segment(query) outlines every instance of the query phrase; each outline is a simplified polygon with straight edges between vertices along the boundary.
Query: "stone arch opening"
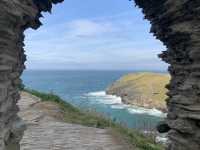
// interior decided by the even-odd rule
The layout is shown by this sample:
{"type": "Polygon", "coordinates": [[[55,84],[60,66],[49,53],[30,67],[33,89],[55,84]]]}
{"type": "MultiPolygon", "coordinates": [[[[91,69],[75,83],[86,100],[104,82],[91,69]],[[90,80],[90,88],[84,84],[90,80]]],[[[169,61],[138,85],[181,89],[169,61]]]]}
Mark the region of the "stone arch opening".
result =
{"type": "MultiPolygon", "coordinates": [[[[51,92],[56,93],[69,103],[84,109],[93,109],[110,117],[113,118],[119,122],[123,121],[129,127],[156,131],[155,126],[160,119],[158,114],[160,113],[160,117],[165,115],[160,112],[156,115],[151,117],[144,113],[145,117],[140,117],[140,114],[134,113],[128,107],[121,109],[117,109],[110,104],[105,104],[105,99],[101,98],[101,106],[87,104],[94,100],[90,94],[93,92],[100,92],[104,91],[108,93],[107,87],[111,84],[107,80],[113,81],[118,79],[123,74],[127,74],[131,71],[123,70],[126,66],[132,69],[131,72],[138,71],[142,73],[145,72],[167,71],[166,67],[161,68],[163,65],[157,55],[165,48],[160,41],[156,40],[149,32],[150,28],[150,22],[144,21],[141,9],[135,8],[133,2],[127,1],[120,1],[115,4],[111,10],[107,5],[112,6],[114,0],[109,2],[103,1],[99,2],[87,0],[81,8],[74,8],[76,1],[65,1],[60,5],[54,6],[52,16],[47,12],[41,20],[43,24],[36,32],[31,29],[26,33],[25,46],[27,58],[26,65],[27,68],[22,77],[23,81],[27,88],[36,89],[40,91],[51,92]],[[64,63],[71,57],[73,62],[77,62],[79,64],[73,63],[64,63]],[[80,75],[75,81],[68,80],[68,77],[75,78],[80,75]],[[91,87],[89,85],[101,85],[102,88],[91,87]],[[102,63],[105,70],[102,70],[98,68],[102,63]],[[90,79],[84,78],[87,71],[90,79]],[[121,112],[124,113],[124,117],[117,115],[121,112]],[[95,15],[86,15],[92,11],[95,15]],[[99,13],[95,14],[96,6],[99,13]],[[104,105],[110,107],[105,110],[104,105]],[[104,79],[99,83],[100,77],[104,79]],[[96,70],[99,75],[94,75],[96,70]],[[84,85],[77,86],[80,82],[84,85]],[[90,66],[95,67],[90,70],[90,66]],[[98,33],[95,28],[99,29],[98,33]],[[109,37],[111,33],[112,38],[109,37]],[[33,76],[36,75],[37,79],[33,76]],[[101,37],[99,38],[99,32],[101,37]],[[104,43],[106,40],[106,46],[104,43]],[[91,82],[95,80],[97,82],[91,82]],[[70,84],[73,81],[73,85],[70,84]]],[[[163,99],[161,108],[166,109],[165,102],[163,99]]],[[[151,85],[150,88],[153,96],[153,89],[151,85]]]]}
{"type": "MultiPolygon", "coordinates": [[[[168,114],[165,125],[168,129],[171,142],[167,149],[174,150],[187,150],[189,149],[196,150],[200,149],[199,135],[200,133],[199,116],[200,112],[199,99],[200,82],[199,73],[199,28],[200,2],[197,0],[144,0],[135,0],[135,2],[139,7],[143,9],[143,12],[152,25],[151,31],[158,39],[162,41],[167,48],[168,49],[159,56],[165,61],[170,64],[169,71],[172,77],[170,84],[166,87],[169,89],[167,102],[168,110],[168,114]]],[[[20,76],[24,68],[24,63],[26,59],[23,47],[24,35],[23,33],[25,29],[30,28],[37,29],[41,24],[39,20],[42,11],[51,11],[52,5],[64,1],[62,0],[11,0],[13,1],[2,0],[0,3],[1,12],[0,21],[0,59],[0,123],[0,149],[4,149],[14,138],[16,143],[20,141],[21,134],[15,134],[20,132],[20,121],[16,114],[18,110],[16,103],[19,98],[18,86],[21,84],[20,76]]]]}

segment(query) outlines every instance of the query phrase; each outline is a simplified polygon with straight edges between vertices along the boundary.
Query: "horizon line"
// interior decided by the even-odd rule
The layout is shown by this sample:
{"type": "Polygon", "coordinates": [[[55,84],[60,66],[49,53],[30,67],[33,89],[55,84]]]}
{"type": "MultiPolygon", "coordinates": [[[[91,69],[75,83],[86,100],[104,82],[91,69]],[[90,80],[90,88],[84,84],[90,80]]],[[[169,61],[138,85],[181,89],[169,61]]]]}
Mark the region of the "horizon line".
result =
{"type": "Polygon", "coordinates": [[[161,70],[157,69],[159,70],[155,69],[134,69],[136,70],[132,69],[26,69],[23,71],[126,71],[141,72],[168,72],[168,70],[160,69],[161,70]]]}

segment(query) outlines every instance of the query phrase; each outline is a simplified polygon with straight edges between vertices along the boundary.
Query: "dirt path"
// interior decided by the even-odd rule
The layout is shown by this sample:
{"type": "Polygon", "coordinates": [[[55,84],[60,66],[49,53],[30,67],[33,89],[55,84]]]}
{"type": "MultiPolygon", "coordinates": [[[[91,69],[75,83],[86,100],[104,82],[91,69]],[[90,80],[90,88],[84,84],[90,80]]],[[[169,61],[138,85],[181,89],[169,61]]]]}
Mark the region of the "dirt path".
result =
{"type": "Polygon", "coordinates": [[[22,150],[124,150],[125,148],[116,141],[112,139],[114,138],[104,129],[100,129],[88,127],[83,126],[74,124],[70,124],[59,121],[54,118],[58,118],[61,114],[59,108],[51,103],[46,103],[40,102],[40,99],[31,95],[26,93],[22,93],[22,97],[19,103],[20,110],[19,114],[23,119],[27,125],[27,129],[24,134],[24,136],[20,144],[22,150]]]}

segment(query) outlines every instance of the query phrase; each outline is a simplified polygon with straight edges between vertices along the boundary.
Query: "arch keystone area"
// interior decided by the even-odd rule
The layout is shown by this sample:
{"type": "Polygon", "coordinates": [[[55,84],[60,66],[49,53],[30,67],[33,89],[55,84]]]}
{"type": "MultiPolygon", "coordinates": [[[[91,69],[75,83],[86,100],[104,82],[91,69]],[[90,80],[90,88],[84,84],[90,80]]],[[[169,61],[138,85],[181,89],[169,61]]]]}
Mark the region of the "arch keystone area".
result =
{"type": "MultiPolygon", "coordinates": [[[[164,61],[170,64],[169,71],[172,77],[170,84],[166,87],[169,89],[167,102],[168,110],[169,110],[165,125],[169,131],[169,136],[171,143],[168,148],[170,150],[200,150],[200,0],[135,0],[136,5],[140,7],[145,15],[145,18],[151,22],[151,31],[158,39],[162,41],[167,48],[168,49],[159,55],[164,61]]],[[[23,66],[26,59],[23,48],[24,32],[27,28],[37,29],[41,24],[38,18],[42,17],[41,12],[51,12],[52,4],[56,4],[64,0],[1,0],[0,3],[0,72],[0,150],[5,150],[11,145],[17,145],[22,137],[23,129],[20,120],[17,116],[18,108],[16,104],[19,97],[19,90],[18,88],[21,83],[20,76],[25,67],[23,66]]]]}

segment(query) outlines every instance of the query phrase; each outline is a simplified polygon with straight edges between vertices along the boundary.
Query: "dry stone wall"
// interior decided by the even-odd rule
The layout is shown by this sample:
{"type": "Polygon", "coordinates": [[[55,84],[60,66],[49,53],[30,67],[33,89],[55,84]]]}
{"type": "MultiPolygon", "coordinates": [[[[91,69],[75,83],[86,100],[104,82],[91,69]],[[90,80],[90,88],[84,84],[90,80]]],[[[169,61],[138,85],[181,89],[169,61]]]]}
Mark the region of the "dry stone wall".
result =
{"type": "Polygon", "coordinates": [[[142,9],[145,15],[146,19],[150,20],[152,25],[151,32],[160,40],[167,46],[167,50],[163,52],[160,56],[164,61],[170,64],[169,71],[172,77],[172,79],[170,83],[167,87],[169,90],[167,102],[168,110],[168,114],[166,122],[165,129],[169,130],[169,136],[171,143],[168,148],[170,150],[200,150],[200,1],[198,0],[135,0],[136,4],[142,9]]]}
{"type": "Polygon", "coordinates": [[[21,83],[20,76],[24,68],[24,63],[26,59],[23,48],[24,44],[24,30],[30,27],[36,30],[41,24],[39,20],[41,16],[41,11],[51,11],[52,3],[62,2],[62,0],[0,0],[0,150],[4,150],[6,149],[10,150],[19,149],[18,144],[23,132],[23,125],[17,115],[18,109],[16,104],[19,98],[19,92],[18,88],[21,83]]]}

